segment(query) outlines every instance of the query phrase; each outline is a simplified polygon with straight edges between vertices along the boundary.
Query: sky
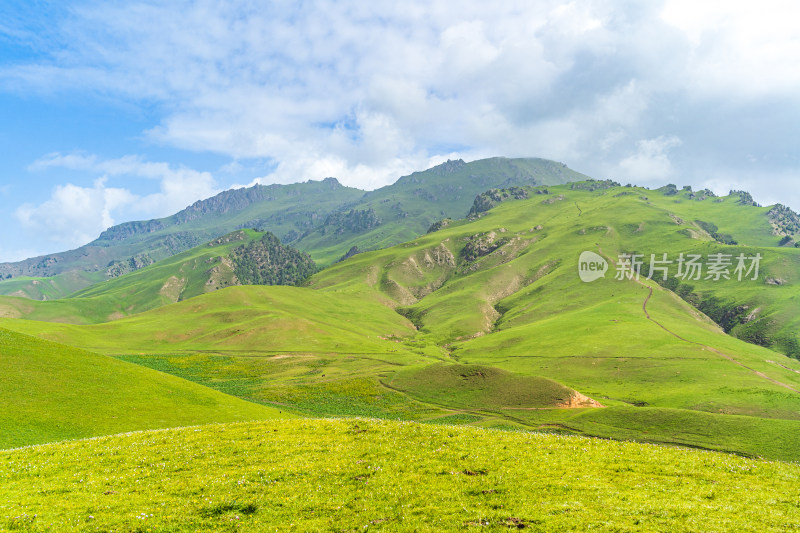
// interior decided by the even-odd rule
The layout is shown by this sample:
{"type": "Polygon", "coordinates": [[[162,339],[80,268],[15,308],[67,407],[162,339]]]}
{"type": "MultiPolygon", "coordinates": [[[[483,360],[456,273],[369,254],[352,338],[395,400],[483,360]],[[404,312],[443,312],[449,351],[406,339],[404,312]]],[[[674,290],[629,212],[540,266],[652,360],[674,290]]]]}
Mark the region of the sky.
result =
{"type": "Polygon", "coordinates": [[[366,1],[92,1],[0,0],[0,262],[72,249],[95,239],[105,228],[121,222],[166,216],[230,187],[336,178],[344,184],[370,190],[393,182],[399,177],[454,158],[539,157],[556,160],[593,177],[652,187],[673,183],[726,193],[731,189],[748,190],[763,206],[779,202],[800,210],[800,4],[792,0],[536,1],[468,2],[366,1]]]}

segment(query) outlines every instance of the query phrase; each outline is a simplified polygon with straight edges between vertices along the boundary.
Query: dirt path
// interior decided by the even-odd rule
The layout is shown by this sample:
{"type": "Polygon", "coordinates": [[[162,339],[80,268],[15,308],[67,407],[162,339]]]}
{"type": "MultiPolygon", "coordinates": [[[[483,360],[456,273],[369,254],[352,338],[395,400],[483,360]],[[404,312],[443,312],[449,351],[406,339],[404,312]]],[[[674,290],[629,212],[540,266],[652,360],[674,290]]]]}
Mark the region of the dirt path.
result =
{"type": "Polygon", "coordinates": [[[800,392],[792,386],[774,379],[748,366],[728,355],[710,346],[694,341],[685,338],[670,330],[650,316],[647,310],[647,304],[653,293],[653,288],[645,285],[641,282],[637,280],[638,283],[648,288],[649,292],[643,302],[642,307],[644,313],[647,319],[657,325],[669,334],[682,341],[699,346],[728,360],[752,372],[756,375],[774,384],[788,389],[796,393],[800,394],[800,392]]]}
{"type": "MultiPolygon", "coordinates": [[[[731,356],[710,346],[694,341],[687,339],[672,331],[656,320],[651,317],[647,310],[647,304],[653,294],[653,288],[647,285],[640,280],[636,279],[635,282],[648,289],[648,294],[643,301],[642,308],[644,314],[646,318],[674,337],[682,341],[702,347],[702,348],[720,356],[733,363],[776,385],[783,387],[796,393],[800,394],[800,391],[792,386],[774,379],[761,372],[754,369],[742,363],[731,356]]],[[[616,267],[616,262],[610,259],[609,262],[616,267]]],[[[603,255],[602,250],[598,245],[598,252],[603,255]]]]}

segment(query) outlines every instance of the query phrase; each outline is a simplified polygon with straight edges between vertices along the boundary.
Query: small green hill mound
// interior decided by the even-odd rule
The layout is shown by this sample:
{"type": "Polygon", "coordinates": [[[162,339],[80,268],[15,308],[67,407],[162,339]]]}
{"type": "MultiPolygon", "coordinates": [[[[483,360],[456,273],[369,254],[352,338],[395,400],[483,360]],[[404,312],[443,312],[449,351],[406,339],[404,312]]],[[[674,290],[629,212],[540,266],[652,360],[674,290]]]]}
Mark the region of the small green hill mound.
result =
{"type": "Polygon", "coordinates": [[[244,401],[169,375],[107,357],[6,330],[0,329],[0,413],[0,448],[4,448],[145,429],[162,428],[214,422],[225,422],[272,418],[280,415],[278,410],[244,401]]]}
{"type": "Polygon", "coordinates": [[[260,531],[295,529],[299,531],[352,531],[357,530],[432,531],[529,529],[535,531],[787,531],[800,522],[800,466],[715,453],[595,439],[468,428],[352,419],[348,420],[290,420],[206,426],[147,432],[0,452],[0,529],[71,531],[260,531]]]}
{"type": "MultiPolygon", "coordinates": [[[[548,379],[532,376],[521,376],[501,369],[482,365],[435,364],[420,368],[414,368],[398,371],[390,382],[391,386],[409,394],[416,399],[454,408],[472,409],[547,408],[563,407],[581,403],[581,394],[548,379]]],[[[591,402],[587,399],[582,402],[591,407],[591,402]]]]}

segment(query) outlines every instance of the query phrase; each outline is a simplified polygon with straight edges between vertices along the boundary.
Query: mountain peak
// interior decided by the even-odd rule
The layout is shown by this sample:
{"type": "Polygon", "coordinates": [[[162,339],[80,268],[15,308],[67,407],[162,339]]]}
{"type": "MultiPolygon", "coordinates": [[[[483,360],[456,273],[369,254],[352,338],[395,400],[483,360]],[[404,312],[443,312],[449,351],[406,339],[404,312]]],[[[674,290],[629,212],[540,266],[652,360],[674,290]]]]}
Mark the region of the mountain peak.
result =
{"type": "Polygon", "coordinates": [[[447,161],[431,168],[430,171],[436,174],[442,175],[455,173],[464,168],[466,164],[463,159],[452,160],[448,159],[447,161]]]}

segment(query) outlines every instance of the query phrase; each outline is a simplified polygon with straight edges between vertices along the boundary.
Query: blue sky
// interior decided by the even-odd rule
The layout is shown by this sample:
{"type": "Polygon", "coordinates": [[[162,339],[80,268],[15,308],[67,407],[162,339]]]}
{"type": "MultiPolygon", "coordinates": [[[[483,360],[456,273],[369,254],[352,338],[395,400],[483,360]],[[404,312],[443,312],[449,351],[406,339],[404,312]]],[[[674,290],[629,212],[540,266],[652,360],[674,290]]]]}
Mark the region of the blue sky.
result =
{"type": "Polygon", "coordinates": [[[669,182],[726,193],[729,189],[749,189],[762,204],[781,202],[800,210],[800,68],[800,11],[792,1],[659,1],[415,2],[272,2],[150,1],[0,2],[0,262],[73,248],[94,239],[110,224],[168,215],[226,188],[257,183],[284,183],[335,176],[348,185],[372,189],[392,182],[400,176],[458,156],[468,160],[495,155],[546,157],[593,176],[657,187],[669,182]]]}

